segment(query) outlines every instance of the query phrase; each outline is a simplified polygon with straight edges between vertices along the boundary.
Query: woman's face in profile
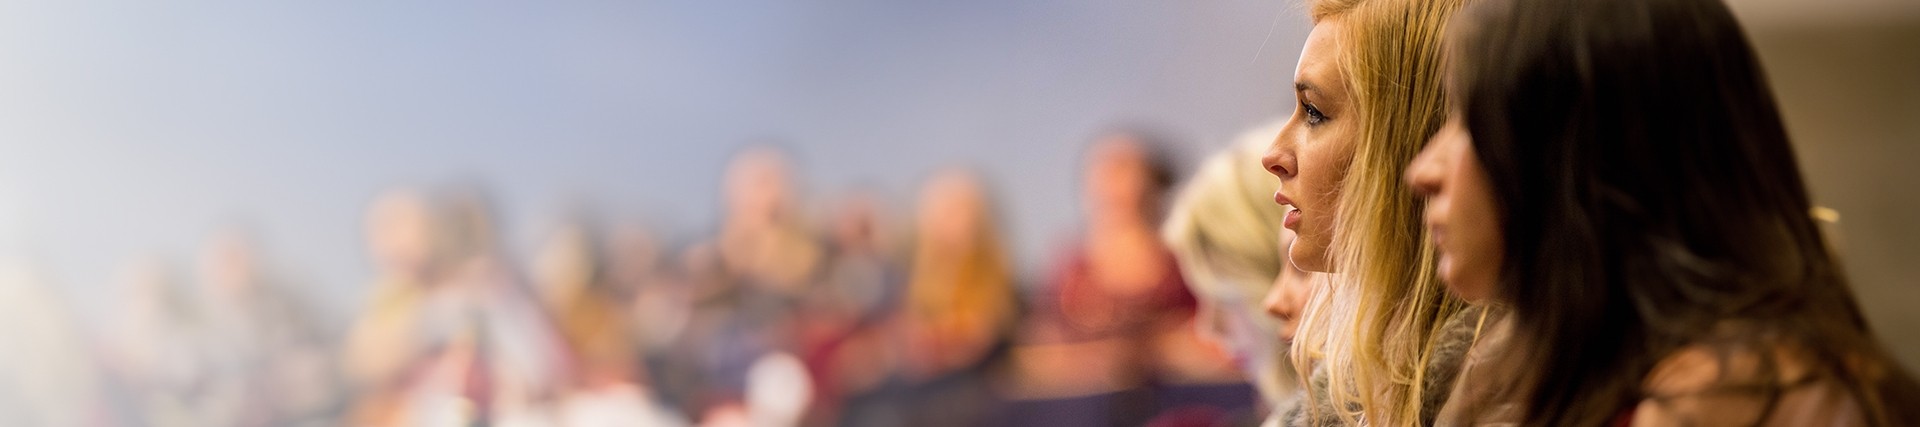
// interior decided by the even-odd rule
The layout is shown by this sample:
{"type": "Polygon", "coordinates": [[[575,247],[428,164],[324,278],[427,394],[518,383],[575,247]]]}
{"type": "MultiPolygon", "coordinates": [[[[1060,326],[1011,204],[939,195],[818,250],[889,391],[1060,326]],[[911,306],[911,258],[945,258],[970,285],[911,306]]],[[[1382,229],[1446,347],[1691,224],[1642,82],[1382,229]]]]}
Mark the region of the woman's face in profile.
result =
{"type": "Polygon", "coordinates": [[[1457,295],[1471,302],[1481,302],[1493,294],[1504,256],[1503,230],[1494,205],[1494,196],[1486,174],[1474,151],[1472,138],[1466,127],[1460,111],[1456,110],[1409,166],[1406,178],[1409,184],[1427,199],[1424,223],[1439,254],[1438,275],[1457,295]]]}
{"type": "Polygon", "coordinates": [[[1330,272],[1332,268],[1329,254],[1339,197],[1339,187],[1346,174],[1359,128],[1357,109],[1346,89],[1346,75],[1338,66],[1338,51],[1343,25],[1339,17],[1324,19],[1315,26],[1305,43],[1295,76],[1296,108],[1262,160],[1263,166],[1282,181],[1274,199],[1287,210],[1283,225],[1298,234],[1298,239],[1286,249],[1292,265],[1311,272],[1330,272]]]}

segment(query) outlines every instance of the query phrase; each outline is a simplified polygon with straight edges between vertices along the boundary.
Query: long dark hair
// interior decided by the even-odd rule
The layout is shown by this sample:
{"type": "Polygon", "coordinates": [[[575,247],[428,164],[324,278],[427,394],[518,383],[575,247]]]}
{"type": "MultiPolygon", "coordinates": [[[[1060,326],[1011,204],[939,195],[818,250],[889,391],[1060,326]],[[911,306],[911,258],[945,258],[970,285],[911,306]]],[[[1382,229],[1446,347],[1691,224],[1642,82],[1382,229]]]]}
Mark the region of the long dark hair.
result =
{"type": "MultiPolygon", "coordinates": [[[[1898,413],[1914,396],[1913,384],[1873,338],[1839,266],[1809,215],[1812,205],[1772,95],[1749,43],[1721,0],[1486,0],[1470,6],[1451,45],[1456,99],[1495,194],[1507,246],[1497,296],[1512,307],[1514,334],[1507,352],[1518,377],[1509,396],[1530,425],[1599,425],[1643,399],[1641,384],[1656,363],[1686,345],[1715,345],[1723,358],[1732,352],[1759,356],[1775,367],[1774,349],[1791,348],[1820,378],[1835,381],[1852,394],[1870,423],[1885,425],[1920,421],[1898,413]]],[[[1761,372],[1763,383],[1785,386],[1775,372],[1761,372]]]]}

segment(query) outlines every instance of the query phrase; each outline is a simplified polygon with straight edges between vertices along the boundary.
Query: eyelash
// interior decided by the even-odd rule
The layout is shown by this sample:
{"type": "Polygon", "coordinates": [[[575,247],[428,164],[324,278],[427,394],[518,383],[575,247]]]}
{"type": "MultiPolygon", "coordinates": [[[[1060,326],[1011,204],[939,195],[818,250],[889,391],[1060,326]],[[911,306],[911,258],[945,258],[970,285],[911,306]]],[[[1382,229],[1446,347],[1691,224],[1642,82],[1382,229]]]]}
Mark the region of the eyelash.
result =
{"type": "Polygon", "coordinates": [[[1326,121],[1328,118],[1316,108],[1310,104],[1302,103],[1302,108],[1307,117],[1307,125],[1318,125],[1326,121]]]}

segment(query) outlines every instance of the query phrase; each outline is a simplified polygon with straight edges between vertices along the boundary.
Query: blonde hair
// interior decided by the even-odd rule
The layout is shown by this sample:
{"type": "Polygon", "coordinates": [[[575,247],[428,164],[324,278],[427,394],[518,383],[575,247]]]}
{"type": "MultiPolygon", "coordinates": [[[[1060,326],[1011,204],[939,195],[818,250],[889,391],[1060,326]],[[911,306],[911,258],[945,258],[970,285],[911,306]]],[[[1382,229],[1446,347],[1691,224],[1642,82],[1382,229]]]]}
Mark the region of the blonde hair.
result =
{"type": "Polygon", "coordinates": [[[924,223],[914,251],[906,298],[909,311],[941,333],[975,335],[966,338],[990,339],[1011,331],[1018,309],[1009,258],[991,211],[988,199],[976,177],[966,171],[948,170],[936,175],[928,185],[927,193],[944,192],[946,197],[927,197],[941,202],[955,202],[965,198],[958,206],[923,202],[921,215],[925,216],[937,210],[959,210],[965,212],[943,212],[970,216],[973,223],[966,242],[956,244],[934,240],[924,223]]]}
{"type": "MultiPolygon", "coordinates": [[[[1279,243],[1284,213],[1273,204],[1272,193],[1278,181],[1261,167],[1260,159],[1284,122],[1268,124],[1242,134],[1234,145],[1209,158],[1180,193],[1161,231],[1163,239],[1182,264],[1182,271],[1191,290],[1205,300],[1236,300],[1243,304],[1230,309],[1250,312],[1266,330],[1277,330],[1279,324],[1266,314],[1262,302],[1265,294],[1285,268],[1279,243]]],[[[1262,366],[1253,383],[1268,398],[1286,397],[1297,381],[1284,366],[1285,348],[1281,346],[1274,359],[1257,361],[1273,365],[1262,366]]]]}
{"type": "Polygon", "coordinates": [[[1447,106],[1442,86],[1444,29],[1452,14],[1460,9],[1465,0],[1310,0],[1312,18],[1316,24],[1335,17],[1345,21],[1337,61],[1346,79],[1361,127],[1342,187],[1331,251],[1335,271],[1330,286],[1312,296],[1304,311],[1293,357],[1296,371],[1306,376],[1318,365],[1328,378],[1325,398],[1341,422],[1380,425],[1413,425],[1421,422],[1425,395],[1447,390],[1425,390],[1427,372],[1439,328],[1466,305],[1448,293],[1436,276],[1436,255],[1420,222],[1423,204],[1401,179],[1406,166],[1444,121],[1447,106]]]}

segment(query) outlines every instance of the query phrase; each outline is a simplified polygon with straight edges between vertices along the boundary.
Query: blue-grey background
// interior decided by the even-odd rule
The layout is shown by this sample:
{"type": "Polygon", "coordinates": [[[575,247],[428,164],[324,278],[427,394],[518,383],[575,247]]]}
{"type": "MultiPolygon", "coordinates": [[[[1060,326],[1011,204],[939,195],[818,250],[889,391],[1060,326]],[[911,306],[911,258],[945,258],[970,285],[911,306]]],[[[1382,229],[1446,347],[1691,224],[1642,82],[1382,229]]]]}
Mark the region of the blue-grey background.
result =
{"type": "MultiPolygon", "coordinates": [[[[1243,129],[1291,110],[1290,75],[1309,24],[1293,0],[981,0],[960,2],[855,0],[609,1],[48,2],[0,0],[0,251],[38,265],[89,320],[112,309],[122,264],[156,254],[186,265],[208,233],[228,224],[247,224],[260,233],[271,262],[342,322],[357,308],[370,273],[361,242],[362,210],[377,191],[394,186],[471,180],[491,187],[513,248],[524,249],[554,216],[583,201],[613,218],[644,220],[667,236],[694,237],[713,226],[720,168],[729,154],[748,141],[774,140],[797,155],[813,208],[854,187],[875,189],[895,200],[898,214],[922,175],[942,165],[972,165],[994,182],[1023,270],[1038,269],[1052,245],[1075,230],[1079,150],[1096,133],[1115,124],[1147,125],[1174,137],[1184,160],[1196,160],[1243,129]]],[[[1875,322],[1911,365],[1920,360],[1920,314],[1906,308],[1920,301],[1920,227],[1913,224],[1920,173],[1905,164],[1920,156],[1920,6],[1903,0],[1733,0],[1767,60],[1821,202],[1843,211],[1850,268],[1875,322]]]]}

